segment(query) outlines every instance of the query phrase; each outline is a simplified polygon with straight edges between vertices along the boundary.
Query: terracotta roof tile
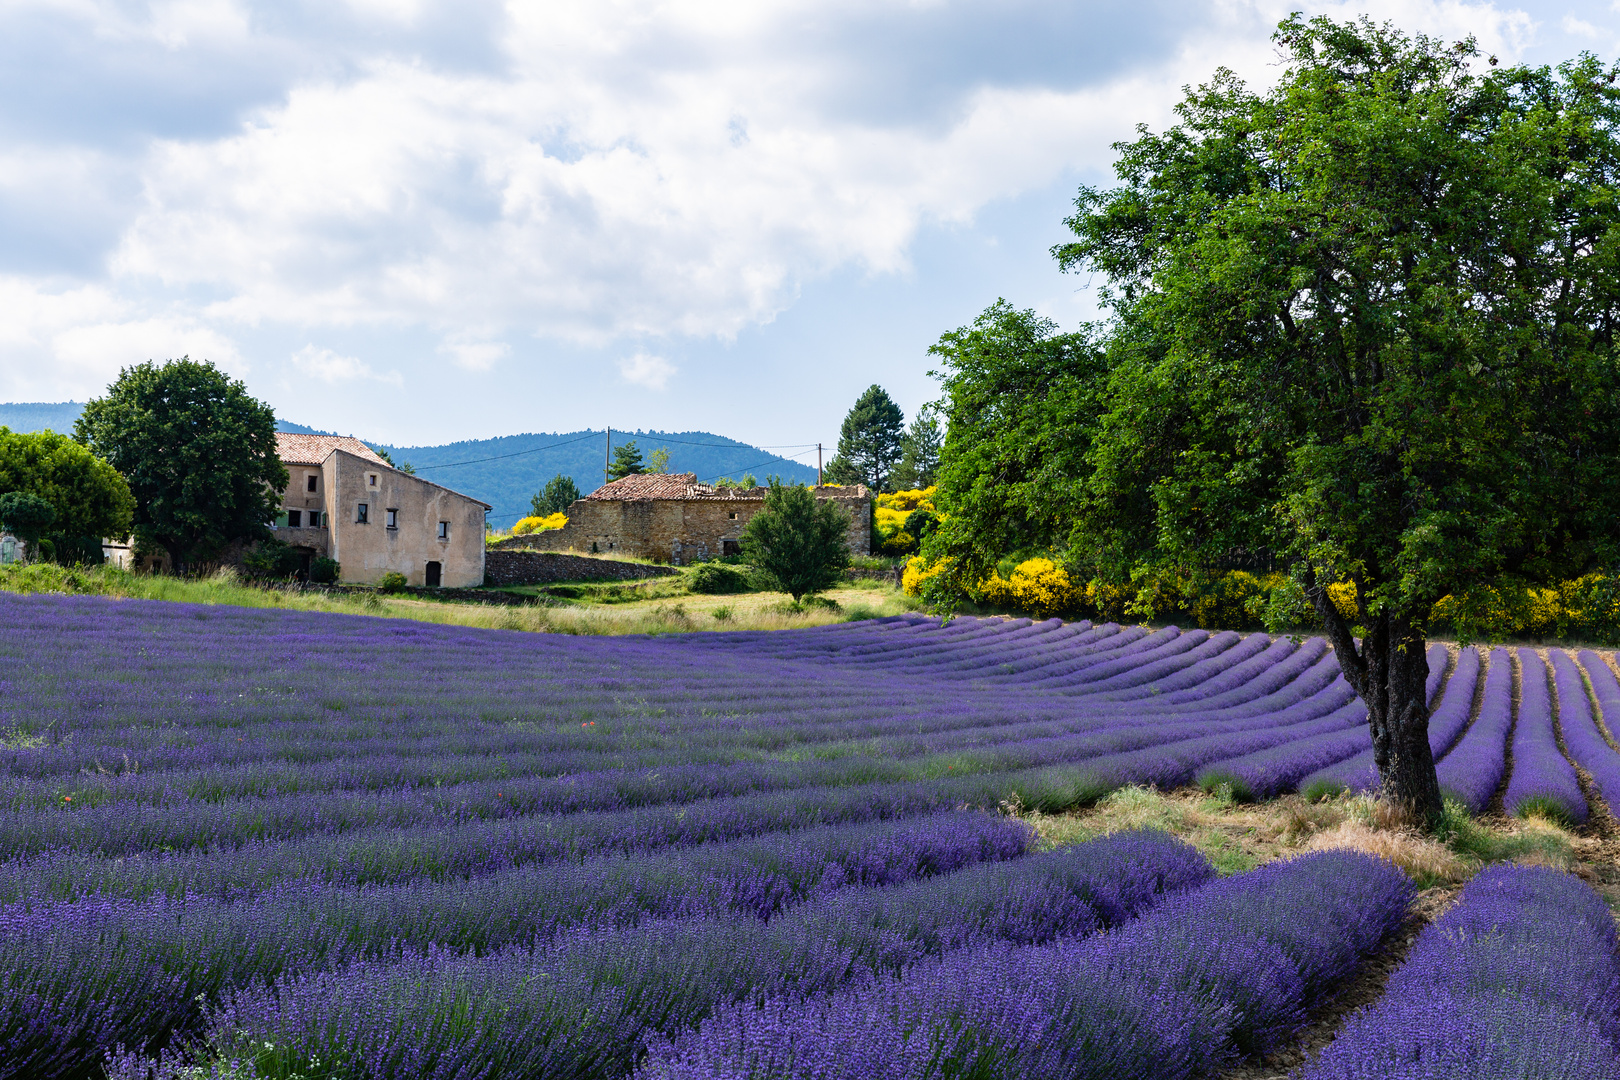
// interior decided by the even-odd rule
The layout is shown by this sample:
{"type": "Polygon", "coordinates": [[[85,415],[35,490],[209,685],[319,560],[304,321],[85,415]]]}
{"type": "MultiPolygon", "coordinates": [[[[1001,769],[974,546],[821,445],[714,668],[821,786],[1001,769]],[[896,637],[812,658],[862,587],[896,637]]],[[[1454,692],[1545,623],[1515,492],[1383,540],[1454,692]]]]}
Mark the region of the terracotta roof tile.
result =
{"type": "MultiPolygon", "coordinates": [[[[612,501],[667,500],[728,500],[745,499],[762,500],[769,488],[762,485],[752,489],[732,488],[717,488],[711,485],[696,483],[696,473],[666,474],[643,474],[630,475],[602,486],[584,498],[591,500],[612,501]]],[[[853,485],[841,488],[833,484],[814,489],[820,497],[867,497],[867,489],[861,485],[853,485]]]]}
{"type": "Polygon", "coordinates": [[[593,500],[616,501],[628,501],[658,499],[685,499],[696,481],[696,473],[666,474],[653,474],[644,473],[629,475],[599,488],[585,498],[593,500]]]}
{"type": "Polygon", "coordinates": [[[285,464],[318,465],[335,449],[340,449],[388,468],[387,462],[359,440],[350,437],[286,433],[277,432],[278,455],[285,464]]]}

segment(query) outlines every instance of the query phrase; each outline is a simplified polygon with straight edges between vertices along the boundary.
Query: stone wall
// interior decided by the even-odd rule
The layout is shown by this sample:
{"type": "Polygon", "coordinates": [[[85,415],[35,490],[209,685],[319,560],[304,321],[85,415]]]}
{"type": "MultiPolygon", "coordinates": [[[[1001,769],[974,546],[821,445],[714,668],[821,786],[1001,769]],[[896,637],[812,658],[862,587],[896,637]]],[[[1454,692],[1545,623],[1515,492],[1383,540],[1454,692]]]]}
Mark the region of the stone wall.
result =
{"type": "Polygon", "coordinates": [[[486,553],[485,572],[487,585],[523,585],[596,580],[627,580],[672,575],[678,572],[671,568],[533,550],[492,549],[486,553]]]}
{"type": "MultiPolygon", "coordinates": [[[[734,552],[744,526],[763,507],[765,488],[747,490],[731,489],[684,499],[581,499],[569,506],[567,527],[523,537],[525,547],[538,550],[620,554],[668,561],[676,565],[688,565],[734,552]]],[[[833,502],[850,514],[849,546],[852,554],[865,555],[871,552],[871,499],[864,494],[841,494],[836,486],[817,489],[817,500],[833,502]]]]}

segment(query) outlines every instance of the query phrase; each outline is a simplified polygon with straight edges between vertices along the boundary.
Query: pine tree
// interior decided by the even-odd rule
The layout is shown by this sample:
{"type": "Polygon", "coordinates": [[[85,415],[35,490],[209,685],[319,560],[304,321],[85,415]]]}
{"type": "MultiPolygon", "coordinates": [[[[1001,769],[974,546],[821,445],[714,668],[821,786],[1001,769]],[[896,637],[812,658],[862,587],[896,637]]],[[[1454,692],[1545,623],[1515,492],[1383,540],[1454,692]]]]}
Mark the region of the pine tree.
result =
{"type": "Polygon", "coordinates": [[[608,480],[615,481],[627,476],[644,473],[643,459],[634,440],[614,447],[613,460],[608,469],[608,480]]]}
{"type": "Polygon", "coordinates": [[[835,483],[864,483],[875,491],[888,489],[893,469],[900,458],[904,433],[904,416],[900,409],[880,386],[873,384],[862,394],[843,421],[836,454],[824,473],[829,481],[835,483]]]}

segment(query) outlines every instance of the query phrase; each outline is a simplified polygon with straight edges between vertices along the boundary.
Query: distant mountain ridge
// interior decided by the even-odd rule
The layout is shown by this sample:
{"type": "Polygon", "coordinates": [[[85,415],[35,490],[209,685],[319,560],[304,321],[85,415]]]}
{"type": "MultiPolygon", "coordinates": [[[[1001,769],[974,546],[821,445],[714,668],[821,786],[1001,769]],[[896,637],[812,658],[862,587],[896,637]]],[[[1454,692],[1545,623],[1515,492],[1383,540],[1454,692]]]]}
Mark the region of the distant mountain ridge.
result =
{"type": "MultiPolygon", "coordinates": [[[[490,522],[503,529],[529,513],[529,498],[558,472],[572,478],[582,493],[588,493],[603,483],[606,452],[605,434],[601,429],[563,433],[529,433],[431,446],[396,446],[362,438],[369,445],[388,454],[397,465],[408,463],[423,477],[491,504],[490,522]]],[[[634,440],[645,459],[655,449],[668,448],[670,472],[694,472],[702,483],[725,477],[738,480],[751,473],[762,482],[772,474],[790,482],[815,482],[815,468],[746,443],[705,432],[612,431],[613,446],[634,440]]],[[[69,434],[84,405],[69,403],[0,403],[0,425],[19,431],[53,430],[69,434]]],[[[279,430],[304,434],[348,434],[317,429],[279,419],[279,430]]]]}

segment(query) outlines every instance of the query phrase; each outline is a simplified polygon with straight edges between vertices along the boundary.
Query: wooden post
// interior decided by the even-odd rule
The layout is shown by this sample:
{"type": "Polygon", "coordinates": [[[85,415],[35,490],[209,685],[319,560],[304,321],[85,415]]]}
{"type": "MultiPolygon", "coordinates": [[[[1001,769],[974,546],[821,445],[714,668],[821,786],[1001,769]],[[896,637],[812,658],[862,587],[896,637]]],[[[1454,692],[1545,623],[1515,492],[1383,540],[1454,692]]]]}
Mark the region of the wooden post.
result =
{"type": "Polygon", "coordinates": [[[818,460],[818,475],[817,486],[822,486],[822,444],[818,442],[817,446],[818,460]]]}
{"type": "Polygon", "coordinates": [[[611,482],[611,429],[610,427],[605,431],[606,439],[606,445],[604,463],[604,485],[611,482]]]}

